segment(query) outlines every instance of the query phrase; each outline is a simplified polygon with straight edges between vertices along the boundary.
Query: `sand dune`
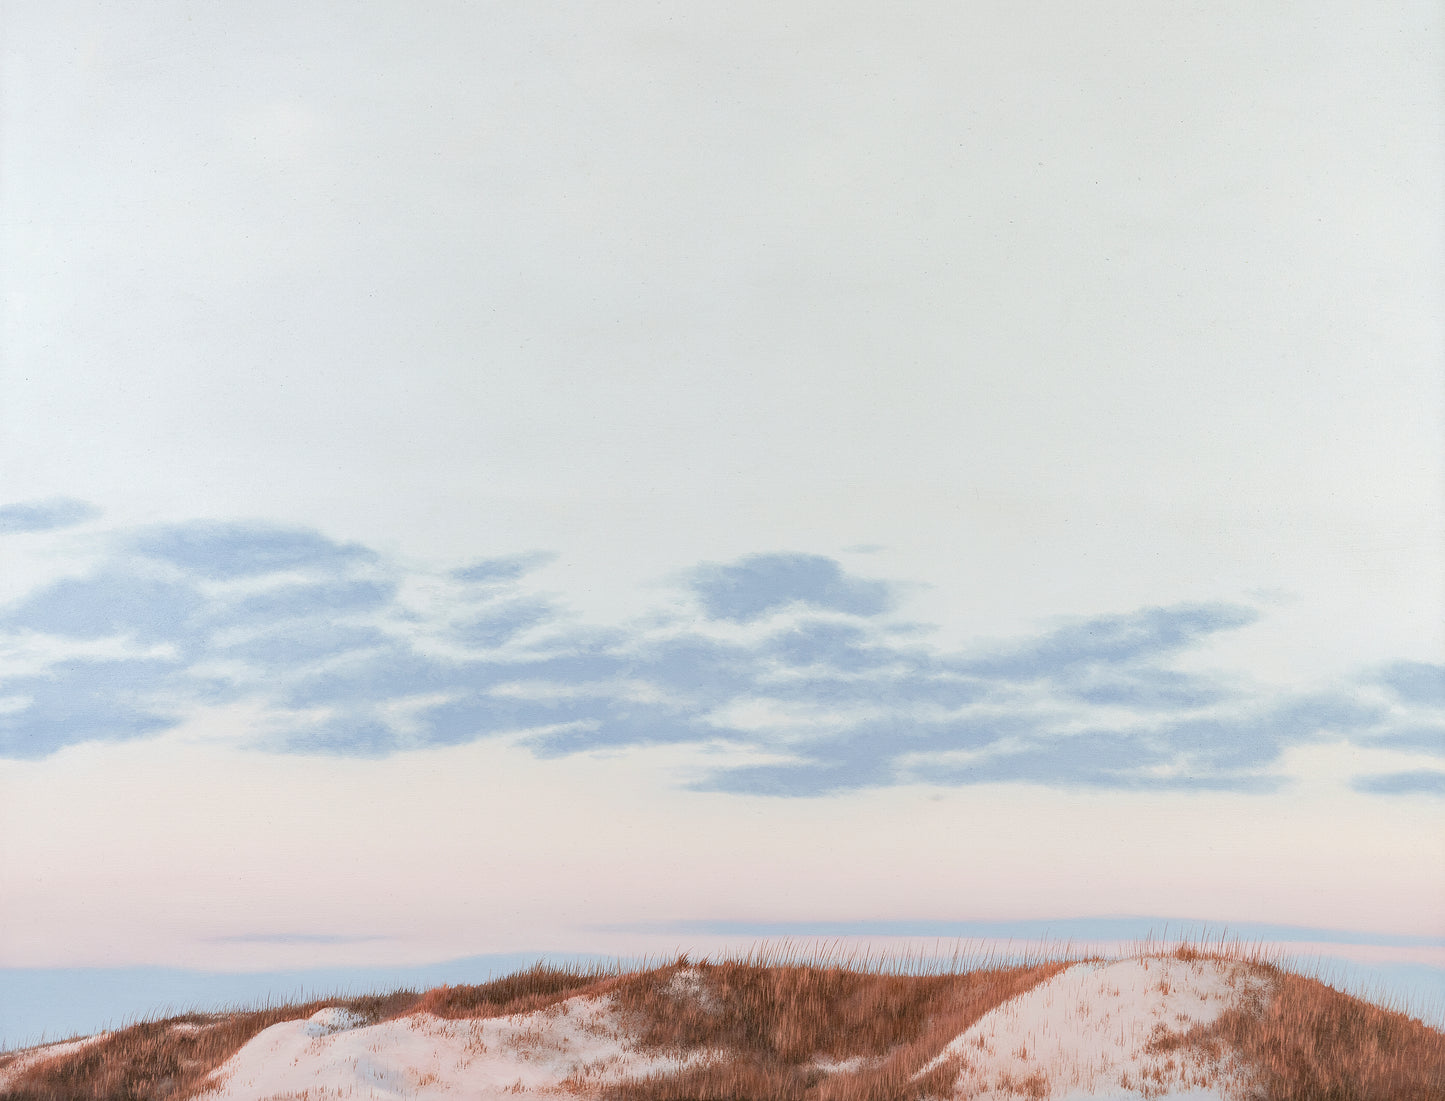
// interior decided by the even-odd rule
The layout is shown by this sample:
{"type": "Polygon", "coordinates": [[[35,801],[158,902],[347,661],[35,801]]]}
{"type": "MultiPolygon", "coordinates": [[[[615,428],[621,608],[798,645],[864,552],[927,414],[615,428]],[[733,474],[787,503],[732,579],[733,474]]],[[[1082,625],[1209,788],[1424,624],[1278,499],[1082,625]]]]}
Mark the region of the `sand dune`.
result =
{"type": "MultiPolygon", "coordinates": [[[[1244,1097],[1249,1093],[1249,1075],[1233,1061],[1213,1061],[1202,1055],[1150,1051],[1151,1041],[1215,1021],[1224,1010],[1265,992],[1266,981],[1240,962],[1141,958],[1113,963],[1081,963],[997,1008],[961,1034],[916,1074],[917,1079],[939,1066],[956,1065],[959,1073],[947,1097],[1002,1101],[1017,1098],[1244,1097]]],[[[274,1025],[255,1038],[218,1072],[219,1088],[201,1095],[209,1101],[245,1101],[292,1096],[425,1099],[462,1096],[480,1099],[583,1092],[725,1056],[702,1049],[667,1058],[644,1054],[606,996],[572,998],[540,1012],[486,1020],[448,1021],[420,1013],[369,1027],[327,1028],[337,1010],[323,1010],[310,1019],[274,1025]]],[[[869,1060],[814,1061],[814,1066],[834,1076],[858,1072],[869,1060]]],[[[690,986],[706,997],[693,972],[690,986]]]]}
{"type": "Polygon", "coordinates": [[[495,1098],[591,1091],[604,1084],[679,1068],[691,1059],[643,1055],[630,1043],[627,1028],[605,997],[574,997],[538,1012],[478,1020],[447,1020],[423,1012],[365,1027],[334,1026],[336,1009],[324,1009],[306,1020],[277,1024],[260,1033],[215,1074],[217,1087],[200,1095],[210,1101],[235,1101],[290,1096],[380,1098],[495,1098]]]}
{"type": "Polygon", "coordinates": [[[1445,1096],[1445,1035],[1397,1012],[1368,1004],[1245,955],[1180,949],[1122,959],[1001,965],[944,975],[914,975],[800,961],[679,962],[641,972],[574,972],[540,967],[487,984],[151,1022],[91,1038],[0,1056],[0,1097],[22,1101],[194,1098],[204,1101],[328,1101],[334,1099],[550,1098],[607,1101],[1076,1101],[1088,1098],[1211,1101],[1282,1101],[1327,1095],[1370,1101],[1434,1101],[1445,1096]]]}
{"type": "Polygon", "coordinates": [[[1111,963],[1082,963],[995,1009],[956,1038],[919,1075],[943,1064],[958,1066],[952,1097],[998,1101],[1019,1097],[1230,1097],[1250,1094],[1249,1074],[1236,1060],[1212,1060],[1202,1053],[1151,1050],[1161,1038],[1215,1022],[1222,1012],[1266,993],[1267,981],[1244,963],[1205,959],[1140,958],[1111,963]]]}

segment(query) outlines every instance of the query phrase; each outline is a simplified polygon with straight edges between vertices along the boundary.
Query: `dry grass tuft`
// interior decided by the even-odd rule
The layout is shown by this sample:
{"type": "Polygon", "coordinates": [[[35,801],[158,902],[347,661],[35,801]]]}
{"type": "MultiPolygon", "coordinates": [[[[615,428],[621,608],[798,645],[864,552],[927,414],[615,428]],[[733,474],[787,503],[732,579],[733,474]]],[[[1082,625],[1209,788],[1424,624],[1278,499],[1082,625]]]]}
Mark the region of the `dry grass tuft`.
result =
{"type": "Polygon", "coordinates": [[[427,1012],[439,1017],[454,1019],[477,1019],[533,1012],[585,992],[596,992],[618,973],[615,969],[592,969],[576,967],[552,967],[539,963],[530,969],[483,984],[439,987],[425,993],[408,1012],[427,1012]]]}
{"type": "Polygon", "coordinates": [[[1440,1101],[1445,1098],[1445,1034],[1397,1011],[1349,996],[1315,980],[1269,964],[1256,963],[1269,976],[1269,992],[1227,1011],[1213,1024],[1182,1034],[1162,1035],[1149,1046],[1155,1053],[1190,1048],[1215,1060],[1231,1052],[1252,1075],[1261,1101],[1440,1101]]]}
{"type": "Polygon", "coordinates": [[[1067,964],[1052,962],[939,975],[919,975],[858,971],[845,966],[763,965],[734,961],[714,964],[680,965],[618,980],[611,992],[619,1009],[632,1016],[643,1047],[676,1053],[706,1048],[715,1054],[705,1065],[615,1086],[606,1095],[613,1101],[886,1101],[920,1096],[925,1090],[912,1074],[985,1013],[1057,973],[1067,964]],[[851,1073],[831,1075],[829,1065],[851,1060],[851,1073]]]}
{"type": "Polygon", "coordinates": [[[168,1020],[143,1022],[121,1029],[71,1054],[39,1063],[20,1074],[1,1095],[8,1101],[145,1101],[188,1096],[221,1064],[263,1029],[282,1021],[307,1017],[329,1003],[319,1003],[268,1009],[212,1017],[193,1014],[168,1020]],[[193,1029],[177,1029],[177,1024],[198,1026],[193,1029]]]}

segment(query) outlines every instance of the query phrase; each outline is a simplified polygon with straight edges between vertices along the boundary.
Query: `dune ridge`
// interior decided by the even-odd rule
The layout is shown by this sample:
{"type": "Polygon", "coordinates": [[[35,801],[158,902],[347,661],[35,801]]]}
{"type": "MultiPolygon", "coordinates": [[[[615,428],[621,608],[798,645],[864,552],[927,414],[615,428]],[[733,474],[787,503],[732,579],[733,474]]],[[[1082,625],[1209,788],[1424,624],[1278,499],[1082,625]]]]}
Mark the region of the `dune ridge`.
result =
{"type": "Polygon", "coordinates": [[[0,1056],[0,1097],[13,1101],[187,1101],[328,1101],[333,1098],[546,1098],[613,1101],[1080,1101],[1085,1098],[1253,1101],[1436,1101],[1445,1096],[1445,1034],[1396,1010],[1355,999],[1237,947],[1180,945],[1168,950],[1154,945],[1123,959],[1055,958],[1006,963],[985,961],[938,974],[890,961],[838,958],[798,959],[775,949],[719,961],[679,959],[634,970],[536,967],[489,983],[149,1021],[79,1040],[0,1056]]]}

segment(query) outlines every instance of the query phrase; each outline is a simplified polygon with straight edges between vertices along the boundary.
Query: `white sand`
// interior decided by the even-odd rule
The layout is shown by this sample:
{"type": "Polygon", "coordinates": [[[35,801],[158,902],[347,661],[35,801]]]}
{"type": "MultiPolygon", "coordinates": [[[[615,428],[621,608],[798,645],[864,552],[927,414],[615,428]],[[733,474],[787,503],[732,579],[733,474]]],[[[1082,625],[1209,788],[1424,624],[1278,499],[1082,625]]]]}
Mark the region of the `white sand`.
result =
{"type": "Polygon", "coordinates": [[[1161,1055],[1147,1052],[1150,1040],[1162,1033],[1181,1033],[1212,1022],[1243,998],[1263,989],[1263,981],[1245,964],[1209,960],[1187,961],[1154,957],[1103,964],[1078,964],[987,1014],[957,1038],[925,1070],[952,1059],[961,1067],[950,1097],[997,1101],[1024,1099],[1145,1098],[1200,1101],[1247,1096],[1249,1082],[1233,1064],[1211,1065],[1200,1055],[1180,1050],[1161,1055]]]}
{"type": "Polygon", "coordinates": [[[672,1070],[696,1061],[646,1055],[634,1049],[607,997],[576,997],[535,1013],[478,1020],[449,1020],[422,1013],[368,1026],[348,1025],[346,1011],[329,1007],[305,1021],[284,1022],[262,1031],[216,1072],[214,1088],[199,1095],[207,1101],[252,1101],[337,1098],[466,1098],[481,1101],[524,1095],[584,1093],[616,1079],[672,1070]]]}

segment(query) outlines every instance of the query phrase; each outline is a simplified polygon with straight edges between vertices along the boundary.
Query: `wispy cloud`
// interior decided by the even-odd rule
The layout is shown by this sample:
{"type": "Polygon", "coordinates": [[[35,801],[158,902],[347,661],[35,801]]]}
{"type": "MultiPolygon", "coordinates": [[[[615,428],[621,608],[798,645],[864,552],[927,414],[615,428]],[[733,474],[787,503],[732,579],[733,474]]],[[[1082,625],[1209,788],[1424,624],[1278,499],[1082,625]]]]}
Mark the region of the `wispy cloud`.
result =
{"type": "MultiPolygon", "coordinates": [[[[581,626],[533,588],[528,575],[548,560],[541,555],[483,559],[461,568],[417,570],[358,544],[341,544],[311,530],[244,523],[196,523],[119,534],[91,572],[43,585],[0,610],[0,642],[8,652],[49,655],[0,678],[0,755],[41,758],[75,742],[145,737],[173,728],[198,706],[246,703],[267,716],[252,732],[251,745],[267,751],[376,756],[509,734],[549,756],[644,745],[709,744],[741,748],[756,762],[691,778],[696,789],[757,795],[806,796],[907,783],[954,785],[1003,782],[1120,788],[1265,790],[1281,781],[1276,767],[1288,748],[1328,738],[1445,759],[1439,666],[1400,662],[1330,693],[1286,693],[1174,664],[1214,636],[1254,624],[1257,610],[1230,603],[1186,604],[1073,620],[985,652],[950,652],[891,616],[894,588],[886,581],[855,576],[819,555],[765,554],[699,566],[683,579],[683,603],[608,630],[581,626]]],[[[1382,794],[1441,793],[1440,773],[1426,771],[1360,777],[1357,789],[1382,794]]]]}
{"type": "Polygon", "coordinates": [[[1380,675],[1381,682],[1389,686],[1402,700],[1412,703],[1429,704],[1445,709],[1445,666],[1416,662],[1398,662],[1387,667],[1380,675]]]}
{"type": "Polygon", "coordinates": [[[1417,794],[1445,796],[1445,768],[1437,770],[1416,770],[1360,777],[1355,780],[1354,785],[1360,791],[1377,794],[1404,795],[1417,794]]]}
{"type": "Polygon", "coordinates": [[[0,535],[46,532],[73,526],[86,522],[99,516],[100,510],[87,502],[70,498],[58,497],[43,500],[0,505],[0,535]]]}
{"type": "Polygon", "coordinates": [[[375,553],[357,544],[340,545],[309,529],[231,522],[227,523],[197,523],[161,526],[138,534],[129,544],[137,555],[174,565],[189,574],[214,579],[252,577],[290,569],[325,569],[378,560],[375,553]]]}
{"type": "Polygon", "coordinates": [[[183,580],[158,578],[130,572],[121,565],[83,578],[62,580],[27,597],[0,618],[5,626],[73,639],[95,639],[119,636],[142,642],[168,642],[188,648],[195,644],[207,603],[202,593],[183,580]]]}
{"type": "Polygon", "coordinates": [[[1212,634],[1249,625],[1259,617],[1254,609],[1223,603],[1145,609],[1126,615],[1101,616],[1073,623],[1014,649],[972,662],[970,668],[981,675],[1017,680],[1068,679],[1081,671],[1103,668],[1125,671],[1138,664],[1148,673],[1160,658],[1186,649],[1212,634]]]}
{"type": "Polygon", "coordinates": [[[710,564],[697,568],[691,583],[709,617],[750,622],[778,608],[798,605],[862,616],[876,616],[890,609],[893,595],[883,582],[853,578],[845,574],[837,562],[824,556],[804,554],[757,554],[728,565],[710,564]]]}
{"type": "Polygon", "coordinates": [[[534,569],[549,562],[553,556],[545,553],[504,556],[481,560],[452,571],[451,576],[457,580],[479,584],[500,583],[514,581],[534,569]]]}
{"type": "Polygon", "coordinates": [[[1420,935],[1248,922],[1219,925],[1176,917],[1136,915],[1107,915],[1103,916],[1003,921],[945,921],[922,919],[854,921],[770,921],[689,920],[598,926],[601,931],[690,935],[705,934],[765,938],[806,937],[915,937],[945,940],[998,939],[1094,942],[1199,940],[1350,945],[1415,948],[1445,948],[1445,939],[1438,935],[1420,935]]]}

